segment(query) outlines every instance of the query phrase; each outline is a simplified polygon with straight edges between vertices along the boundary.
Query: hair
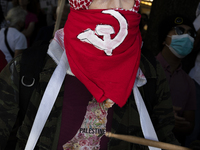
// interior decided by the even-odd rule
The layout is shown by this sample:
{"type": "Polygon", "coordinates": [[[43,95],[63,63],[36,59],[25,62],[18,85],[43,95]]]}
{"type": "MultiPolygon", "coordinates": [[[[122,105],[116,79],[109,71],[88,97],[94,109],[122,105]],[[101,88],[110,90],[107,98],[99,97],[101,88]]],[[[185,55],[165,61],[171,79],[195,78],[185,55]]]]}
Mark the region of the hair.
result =
{"type": "Polygon", "coordinates": [[[19,6],[18,6],[16,7],[15,7],[9,10],[8,14],[7,15],[5,18],[9,23],[10,26],[12,26],[16,25],[19,21],[24,22],[25,22],[25,20],[27,13],[24,9],[19,6]]]}

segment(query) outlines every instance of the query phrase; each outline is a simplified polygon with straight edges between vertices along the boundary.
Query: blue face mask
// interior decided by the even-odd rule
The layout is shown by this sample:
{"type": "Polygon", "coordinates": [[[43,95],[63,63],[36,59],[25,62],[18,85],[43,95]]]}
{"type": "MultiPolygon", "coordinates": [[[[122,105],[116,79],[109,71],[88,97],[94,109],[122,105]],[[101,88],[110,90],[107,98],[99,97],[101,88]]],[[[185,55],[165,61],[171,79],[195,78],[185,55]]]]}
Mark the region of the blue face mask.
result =
{"type": "Polygon", "coordinates": [[[177,56],[178,58],[182,58],[189,54],[192,50],[193,48],[194,38],[191,37],[191,36],[187,34],[182,34],[184,35],[175,35],[169,36],[167,37],[171,37],[172,41],[171,39],[171,44],[169,45],[166,44],[173,54],[177,56]]]}

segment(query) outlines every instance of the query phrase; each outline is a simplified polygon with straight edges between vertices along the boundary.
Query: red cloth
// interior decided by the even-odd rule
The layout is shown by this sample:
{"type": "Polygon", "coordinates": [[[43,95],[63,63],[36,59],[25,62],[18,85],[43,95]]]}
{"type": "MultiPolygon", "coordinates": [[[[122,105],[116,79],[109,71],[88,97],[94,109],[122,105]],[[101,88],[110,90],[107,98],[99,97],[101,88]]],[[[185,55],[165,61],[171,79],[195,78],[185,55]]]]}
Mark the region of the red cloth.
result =
{"type": "MultiPolygon", "coordinates": [[[[121,21],[110,14],[103,14],[102,11],[104,10],[81,10],[77,11],[73,9],[71,9],[68,19],[64,28],[64,40],[65,48],[70,67],[72,71],[75,75],[87,88],[99,103],[109,98],[121,107],[125,104],[132,90],[135,80],[137,72],[139,66],[141,50],[141,35],[139,30],[140,14],[131,11],[119,10],[116,11],[124,17],[126,21],[120,24],[121,21]],[[78,39],[77,36],[81,33],[86,32],[86,29],[90,29],[94,32],[97,25],[109,25],[114,28],[115,33],[111,35],[111,40],[116,39],[117,35],[120,35],[119,30],[124,30],[121,37],[117,39],[116,43],[123,42],[115,48],[112,53],[112,56],[107,56],[104,51],[97,48],[100,42],[95,46],[90,43],[84,42],[78,39]],[[125,35],[124,31],[128,31],[128,33],[124,40],[119,39],[125,35]],[[128,23],[127,28],[125,30],[124,24],[128,23]]],[[[101,36],[96,37],[100,41],[104,41],[101,36]]],[[[109,43],[108,46],[113,45],[113,43],[109,43]]],[[[101,32],[105,33],[105,30],[101,30],[101,32]]]]}
{"type": "MultiPolygon", "coordinates": [[[[28,11],[27,12],[27,13],[25,21],[25,29],[27,29],[28,28],[30,23],[32,22],[37,23],[38,21],[38,19],[36,15],[35,14],[28,11]]],[[[27,38],[28,48],[31,44],[31,37],[25,37],[27,38]]]]}
{"type": "Polygon", "coordinates": [[[36,15],[35,14],[28,11],[27,12],[27,13],[25,21],[25,28],[26,30],[31,22],[37,23],[38,21],[38,19],[36,15]]]}
{"type": "Polygon", "coordinates": [[[6,61],[4,53],[0,50],[0,61],[1,59],[0,66],[0,73],[6,65],[7,63],[7,61],[6,61]]]}
{"type": "MultiPolygon", "coordinates": [[[[65,108],[66,109],[62,109],[62,118],[60,132],[57,150],[63,150],[63,145],[74,137],[77,132],[80,128],[85,116],[87,107],[89,102],[93,98],[91,94],[83,84],[75,77],[70,75],[66,75],[65,82],[65,88],[64,95],[63,108],[65,108]]],[[[106,131],[111,131],[111,126],[113,114],[113,107],[109,108],[108,112],[106,128],[106,131]]],[[[109,137],[103,136],[100,143],[100,149],[104,150],[107,149],[107,145],[109,141],[109,137]]]]}

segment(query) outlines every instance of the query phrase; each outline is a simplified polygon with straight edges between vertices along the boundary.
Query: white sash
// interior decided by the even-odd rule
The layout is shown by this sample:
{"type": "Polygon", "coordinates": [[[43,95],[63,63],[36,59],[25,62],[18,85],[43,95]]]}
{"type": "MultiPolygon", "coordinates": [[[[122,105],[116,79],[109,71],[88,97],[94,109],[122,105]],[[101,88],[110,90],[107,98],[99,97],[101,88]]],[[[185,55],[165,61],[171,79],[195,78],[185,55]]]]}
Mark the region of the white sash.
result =
{"type": "Polygon", "coordinates": [[[67,60],[66,53],[63,53],[60,62],[56,68],[49,82],[45,91],[42,99],[38,110],[32,127],[28,140],[26,145],[25,150],[33,150],[41,133],[43,128],[50,113],[56,99],[61,87],[63,82],[68,68],[69,68],[69,63],[68,65],[67,60]]]}
{"type": "MultiPolygon", "coordinates": [[[[64,47],[60,44],[58,40],[53,40],[49,48],[48,53],[54,60],[54,61],[58,63],[58,65],[55,70],[49,82],[45,91],[42,99],[37,113],[28,139],[25,149],[26,150],[33,150],[41,133],[53,106],[57,97],[65,77],[66,73],[73,75],[73,72],[72,74],[66,55],[66,53],[62,51],[64,47]],[[59,57],[62,55],[61,59],[59,61],[59,57]],[[56,54],[56,57],[54,57],[54,54],[56,54]]],[[[140,93],[137,87],[143,85],[147,82],[145,78],[140,78],[139,75],[138,75],[135,82],[133,89],[133,93],[135,98],[136,103],[140,118],[141,127],[145,138],[153,140],[158,141],[158,139],[152,123],[145,105],[140,93]]],[[[149,147],[150,150],[160,150],[159,148],[149,147]]],[[[138,68],[138,74],[142,71],[138,68]]],[[[61,29],[59,32],[61,33],[61,29]]]]}
{"type": "MultiPolygon", "coordinates": [[[[158,139],[154,128],[149,115],[143,100],[141,95],[135,82],[133,89],[133,93],[135,98],[135,100],[139,114],[141,126],[145,139],[147,139],[151,140],[158,141],[158,139]]],[[[160,150],[160,148],[156,148],[154,147],[148,146],[150,150],[160,150]]]]}

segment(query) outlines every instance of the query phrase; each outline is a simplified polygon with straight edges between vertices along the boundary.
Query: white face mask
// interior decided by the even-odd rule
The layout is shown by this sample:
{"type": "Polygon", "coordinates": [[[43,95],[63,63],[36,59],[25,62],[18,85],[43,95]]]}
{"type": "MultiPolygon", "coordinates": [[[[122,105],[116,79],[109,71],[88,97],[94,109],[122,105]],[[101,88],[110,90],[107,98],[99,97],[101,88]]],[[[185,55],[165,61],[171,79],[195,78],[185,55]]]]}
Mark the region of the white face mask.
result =
{"type": "Polygon", "coordinates": [[[165,44],[171,51],[173,54],[179,58],[183,58],[189,54],[192,50],[193,49],[194,37],[193,39],[190,35],[186,34],[182,34],[184,35],[175,35],[169,36],[168,34],[168,37],[171,37],[171,44],[169,45],[165,44]]]}

